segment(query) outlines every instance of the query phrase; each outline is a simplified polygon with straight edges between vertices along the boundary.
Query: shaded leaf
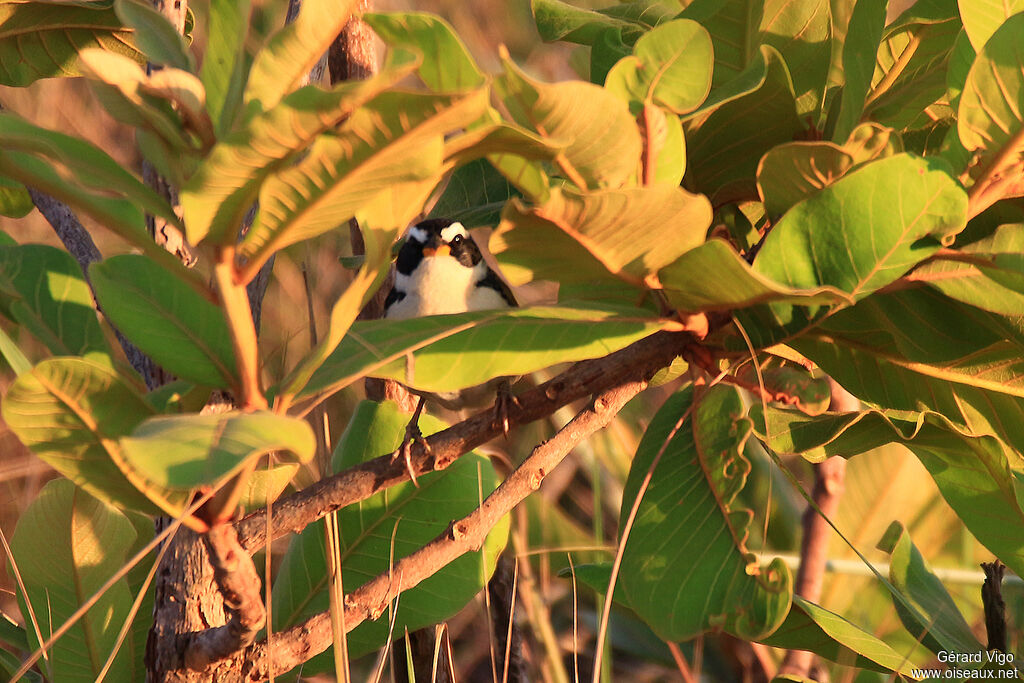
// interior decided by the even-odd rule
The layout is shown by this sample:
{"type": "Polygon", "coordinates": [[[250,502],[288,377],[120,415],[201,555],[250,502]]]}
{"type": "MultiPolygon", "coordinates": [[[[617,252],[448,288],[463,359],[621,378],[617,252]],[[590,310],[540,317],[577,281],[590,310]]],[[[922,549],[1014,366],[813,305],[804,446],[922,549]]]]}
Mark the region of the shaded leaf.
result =
{"type": "Polygon", "coordinates": [[[556,147],[564,149],[564,157],[588,187],[620,187],[636,172],[641,150],[640,135],[626,104],[610,92],[590,83],[575,81],[547,84],[530,79],[507,57],[504,61],[505,72],[495,80],[494,86],[515,122],[536,133],[556,147]]]}
{"type": "Polygon", "coordinates": [[[223,139],[225,133],[230,130],[241,103],[242,95],[251,62],[244,45],[249,32],[249,19],[251,8],[250,0],[210,0],[207,34],[219,38],[208,43],[201,67],[200,77],[207,95],[207,111],[216,128],[219,140],[223,139]]]}
{"type": "Polygon", "coordinates": [[[731,198],[753,195],[758,158],[777,144],[792,141],[803,126],[798,116],[789,72],[779,53],[770,47],[762,46],[753,64],[733,82],[723,87],[724,92],[712,92],[704,106],[692,115],[687,122],[688,167],[695,187],[718,203],[723,203],[731,198]]]}
{"type": "Polygon", "coordinates": [[[0,215],[15,218],[22,218],[34,209],[34,204],[25,186],[9,179],[0,177],[0,215]]]}
{"type": "Polygon", "coordinates": [[[561,0],[531,0],[535,22],[543,40],[550,42],[561,40],[592,46],[606,29],[614,29],[622,32],[622,38],[631,44],[646,31],[648,25],[636,20],[631,20],[613,16],[609,10],[590,10],[579,8],[561,0]]]}
{"type": "Polygon", "coordinates": [[[622,558],[620,583],[631,607],[665,640],[685,640],[710,629],[723,629],[742,638],[761,638],[774,631],[784,620],[792,599],[792,578],[787,567],[778,559],[762,569],[745,544],[752,512],[737,505],[737,496],[745,485],[751,466],[741,452],[751,428],[737,390],[719,385],[695,401],[691,389],[670,397],[657,413],[641,440],[624,491],[620,528],[657,453],[668,441],[639,509],[622,558]],[[672,427],[680,422],[679,431],[671,436],[672,427]]]}
{"type": "Polygon", "coordinates": [[[247,510],[251,511],[266,506],[268,501],[276,501],[292,481],[300,468],[300,464],[280,464],[265,468],[257,468],[248,479],[240,498],[240,504],[247,510]]]}
{"type": "Polygon", "coordinates": [[[122,25],[109,3],[20,2],[9,0],[0,3],[0,85],[25,86],[41,78],[81,75],[78,55],[81,50],[94,47],[121,54],[140,62],[145,59],[134,45],[131,31],[122,25]]]}
{"type": "Polygon", "coordinates": [[[180,516],[191,499],[191,491],[202,487],[213,486],[239,471],[254,458],[272,451],[289,452],[301,463],[311,459],[315,450],[315,439],[310,425],[300,419],[275,414],[267,410],[247,413],[233,412],[203,415],[158,416],[147,419],[136,427],[131,434],[120,439],[125,476],[170,516],[180,516]]]}
{"type": "MultiPolygon", "coordinates": [[[[125,515],[64,480],[57,479],[48,483],[21,516],[10,545],[28,594],[20,596],[31,604],[44,637],[57,629],[121,567],[137,534],[125,515]]],[[[97,602],[49,649],[49,665],[55,680],[74,682],[95,681],[107,658],[116,646],[118,633],[128,616],[131,600],[127,580],[121,579],[103,593],[97,602]]],[[[109,672],[117,680],[133,680],[131,646],[122,646],[109,672]]],[[[28,629],[31,650],[40,646],[33,629],[28,629]]]]}
{"type": "Polygon", "coordinates": [[[178,377],[209,386],[224,388],[234,386],[237,376],[235,356],[227,323],[220,308],[165,271],[153,268],[148,259],[139,255],[124,254],[112,257],[90,267],[89,276],[102,310],[115,326],[156,362],[178,377]]]}
{"type": "Polygon", "coordinates": [[[195,64],[183,37],[167,19],[150,4],[135,0],[115,0],[114,7],[117,16],[125,25],[133,30],[133,36],[139,49],[145,54],[150,62],[192,72],[195,68],[195,64]]]}
{"type": "Polygon", "coordinates": [[[832,139],[838,141],[846,140],[857,124],[863,111],[865,101],[871,87],[875,64],[875,58],[881,38],[886,18],[887,0],[862,0],[855,4],[850,20],[842,57],[844,84],[840,97],[839,113],[832,139]]]}
{"type": "Polygon", "coordinates": [[[67,251],[44,245],[23,245],[11,247],[0,247],[0,297],[16,322],[24,326],[56,356],[80,356],[103,365],[112,365],[111,355],[93,305],[92,292],[82,273],[81,267],[67,251]]]}
{"type": "Polygon", "coordinates": [[[119,507],[156,512],[156,508],[126,479],[115,462],[121,457],[117,439],[130,433],[141,422],[154,414],[154,410],[134,388],[110,368],[77,358],[62,358],[42,361],[30,372],[22,373],[7,392],[0,407],[4,420],[23,443],[48,464],[90,493],[119,507]]]}
{"type": "Polygon", "coordinates": [[[455,171],[449,180],[445,190],[430,212],[430,217],[444,217],[461,223],[468,228],[496,225],[500,218],[501,212],[508,200],[521,195],[502,174],[486,159],[478,159],[462,166],[455,171]]]}
{"type": "MultiPolygon", "coordinates": [[[[407,481],[338,512],[341,541],[341,562],[345,592],[350,592],[379,574],[386,573],[393,563],[419,549],[445,530],[452,520],[461,518],[476,508],[482,495],[486,497],[497,485],[497,476],[488,459],[475,453],[464,454],[445,470],[420,476],[418,488],[407,481]]],[[[468,552],[399,597],[394,635],[442,621],[461,609],[486,584],[508,535],[508,522],[506,517],[489,534],[481,552],[468,552]]],[[[274,582],[275,630],[282,629],[328,607],[327,582],[323,530],[312,525],[294,539],[274,582]]],[[[393,450],[401,444],[408,415],[401,413],[393,403],[361,402],[335,450],[333,464],[335,472],[393,450]]],[[[378,620],[364,623],[346,636],[350,655],[357,656],[381,647],[387,640],[390,613],[386,611],[378,620]]],[[[425,433],[433,433],[448,426],[425,414],[420,424],[425,433]]]]}
{"type": "Polygon", "coordinates": [[[703,102],[711,87],[712,68],[714,59],[711,40],[706,30],[695,22],[683,19],[663,23],[642,36],[636,43],[632,57],[623,58],[608,74],[604,87],[629,102],[641,103],[652,102],[676,114],[683,114],[695,109],[703,102]]]}
{"type": "Polygon", "coordinates": [[[621,318],[611,310],[591,310],[554,307],[533,307],[504,311],[477,312],[399,320],[356,321],[346,337],[301,393],[303,397],[327,390],[334,391],[367,374],[393,378],[420,389],[432,391],[448,391],[476,385],[495,377],[520,375],[559,363],[598,357],[622,348],[663,328],[666,323],[655,319],[621,318]],[[406,377],[406,354],[412,353],[414,377],[406,377]],[[453,364],[455,356],[462,360],[453,364]]]}

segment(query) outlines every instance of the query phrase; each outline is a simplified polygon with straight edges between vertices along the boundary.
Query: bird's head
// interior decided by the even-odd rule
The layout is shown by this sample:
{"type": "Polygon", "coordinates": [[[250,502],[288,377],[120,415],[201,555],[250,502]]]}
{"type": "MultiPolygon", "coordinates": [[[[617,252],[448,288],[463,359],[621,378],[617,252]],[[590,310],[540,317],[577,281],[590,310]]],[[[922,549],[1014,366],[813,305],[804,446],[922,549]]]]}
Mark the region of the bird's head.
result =
{"type": "Polygon", "coordinates": [[[482,257],[479,249],[466,229],[461,223],[447,219],[428,219],[409,228],[406,240],[399,252],[396,264],[398,272],[404,274],[410,274],[424,258],[442,258],[451,257],[467,268],[472,268],[480,262],[482,257]]]}

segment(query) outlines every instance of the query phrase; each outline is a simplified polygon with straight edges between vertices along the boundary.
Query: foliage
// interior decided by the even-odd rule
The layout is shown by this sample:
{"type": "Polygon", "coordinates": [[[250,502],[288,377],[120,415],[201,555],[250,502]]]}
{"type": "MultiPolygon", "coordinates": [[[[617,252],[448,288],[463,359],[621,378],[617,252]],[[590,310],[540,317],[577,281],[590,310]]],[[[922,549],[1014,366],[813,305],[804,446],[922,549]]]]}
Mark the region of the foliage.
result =
{"type": "MultiPolygon", "coordinates": [[[[444,20],[425,14],[376,14],[365,18],[388,45],[387,60],[375,78],[332,86],[297,85],[348,16],[327,0],[305,0],[298,20],[264,38],[248,24],[249,4],[213,1],[195,20],[217,37],[201,60],[161,16],[129,1],[62,4],[0,0],[0,84],[18,87],[53,76],[83,76],[112,117],[135,129],[142,156],[181,191],[181,212],[92,143],[0,113],[0,215],[25,213],[25,185],[53,195],[142,253],[112,255],[84,271],[64,251],[5,239],[0,249],[0,349],[15,377],[2,400],[3,419],[26,446],[70,481],[53,482],[24,514],[11,543],[14,563],[28,579],[20,596],[27,624],[1,636],[15,650],[31,650],[91,597],[137,547],[139,514],[169,513],[201,532],[231,515],[238,500],[261,506],[315,452],[315,437],[304,415],[362,377],[385,377],[437,393],[609,354],[666,329],[692,334],[679,352],[691,368],[649,424],[629,467],[619,519],[624,547],[615,598],[669,642],[717,631],[877,671],[909,675],[908,661],[977,645],[956,605],[901,527],[885,536],[892,574],[878,578],[905,630],[883,642],[874,625],[793,596],[791,571],[779,561],[764,563],[750,549],[759,523],[752,474],[756,453],[854,457],[887,444],[902,444],[918,458],[966,529],[1017,575],[1024,574],[1024,223],[1014,223],[1024,191],[1024,61],[1019,45],[1024,19],[1010,4],[922,0],[888,19],[886,0],[632,1],[593,11],[555,0],[532,2],[541,37],[580,44],[590,53],[588,79],[545,84],[502,52],[501,73],[486,75],[444,20]],[[544,279],[558,284],[557,305],[401,321],[354,321],[382,281],[397,239],[431,202],[471,225],[494,225],[488,245],[514,286],[544,279]],[[318,344],[277,373],[257,337],[244,287],[281,251],[343,229],[358,220],[366,249],[318,344]],[[149,386],[112,343],[111,327],[179,380],[173,396],[149,386]],[[187,269],[150,240],[145,213],[182,230],[200,257],[197,270],[187,269]],[[863,411],[825,413],[821,378],[827,374],[862,401],[863,411]],[[216,389],[230,390],[238,407],[216,415],[200,414],[194,398],[216,389]],[[258,475],[253,473],[272,451],[293,460],[258,475]],[[58,558],[45,534],[91,541],[65,545],[58,558]],[[221,492],[200,512],[190,505],[197,491],[221,492]],[[19,27],[34,23],[36,37],[22,42],[19,27]]],[[[346,591],[382,572],[473,510],[499,480],[487,458],[466,454],[448,469],[377,494],[341,512],[346,591]]],[[[128,681],[142,651],[116,634],[141,586],[120,577],[55,646],[41,672],[55,681],[93,680],[113,651],[112,672],[128,681]]],[[[447,618],[483,587],[508,534],[506,519],[491,531],[482,554],[466,555],[402,597],[393,634],[386,616],[352,633],[353,652],[371,652],[395,634],[447,618]]],[[[327,607],[321,533],[312,527],[294,539],[272,591],[276,629],[327,607]]],[[[335,450],[335,472],[395,449],[402,420],[388,408],[362,405],[335,450]]],[[[604,591],[612,570],[599,561],[579,578],[604,591]]]]}

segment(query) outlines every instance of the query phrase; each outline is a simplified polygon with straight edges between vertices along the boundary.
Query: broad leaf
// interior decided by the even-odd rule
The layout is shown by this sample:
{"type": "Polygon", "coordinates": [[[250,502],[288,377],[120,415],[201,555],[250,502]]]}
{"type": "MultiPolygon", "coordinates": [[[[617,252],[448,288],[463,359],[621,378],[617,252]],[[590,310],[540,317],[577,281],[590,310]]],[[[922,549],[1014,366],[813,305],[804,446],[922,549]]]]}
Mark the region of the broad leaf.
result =
{"type": "Polygon", "coordinates": [[[159,416],[148,419],[137,426],[130,435],[120,439],[125,475],[163,510],[173,516],[180,516],[190,500],[192,490],[213,486],[239,471],[256,457],[272,452],[286,452],[302,463],[311,459],[315,450],[315,440],[311,427],[305,421],[265,411],[247,413],[232,412],[206,415],[159,416]]]}
{"type": "Polygon", "coordinates": [[[887,0],[860,0],[854,7],[843,49],[843,76],[845,81],[841,95],[837,122],[832,137],[836,142],[846,140],[857,124],[861,116],[874,74],[875,58],[881,38],[886,16],[887,0]]]}
{"type": "MultiPolygon", "coordinates": [[[[10,546],[28,594],[19,597],[30,602],[44,638],[58,628],[122,566],[136,537],[136,532],[130,521],[119,511],[76,487],[70,481],[58,479],[47,484],[20,518],[10,546]]],[[[117,645],[118,632],[128,617],[131,601],[127,580],[121,579],[108,589],[90,609],[49,650],[49,664],[54,680],[85,683],[95,681],[107,658],[117,645]]],[[[134,673],[131,641],[123,644],[108,673],[116,680],[136,680],[141,672],[134,673]]],[[[33,629],[29,628],[30,649],[34,650],[40,646],[33,629]]],[[[26,605],[21,601],[22,612],[27,614],[26,605]]]]}
{"type": "Polygon", "coordinates": [[[495,80],[495,87],[515,122],[535,132],[555,147],[564,148],[565,163],[579,175],[570,179],[587,185],[579,189],[621,187],[636,172],[640,160],[641,140],[634,121],[625,102],[606,90],[590,83],[575,81],[547,84],[532,80],[506,57],[504,61],[505,73],[495,80]]]}
{"type": "Polygon", "coordinates": [[[740,196],[750,196],[754,190],[757,161],[766,151],[778,144],[791,141],[803,126],[798,116],[789,72],[779,53],[770,47],[763,46],[749,69],[737,77],[736,82],[724,86],[721,93],[712,92],[704,106],[692,115],[687,124],[688,165],[695,187],[718,203],[740,196]]]}
{"type": "Polygon", "coordinates": [[[905,628],[933,652],[976,652],[985,649],[978,641],[941,581],[931,570],[900,522],[893,522],[878,545],[879,549],[891,554],[889,577],[890,582],[913,606],[913,611],[906,609],[900,601],[893,601],[896,611],[905,628]]]}
{"type": "MultiPolygon", "coordinates": [[[[481,90],[467,95],[429,95],[400,92],[383,93],[350,116],[336,134],[323,134],[302,161],[270,178],[260,193],[260,215],[240,247],[241,253],[250,259],[250,270],[285,246],[319,235],[346,222],[390,186],[407,182],[430,181],[431,185],[440,181],[444,136],[479,119],[486,109],[486,92],[481,90]]],[[[417,191],[391,197],[391,205],[416,204],[417,191]]]]}
{"type": "Polygon", "coordinates": [[[222,139],[225,133],[230,130],[241,104],[242,94],[251,61],[244,47],[249,30],[249,19],[251,8],[249,0],[210,0],[209,5],[209,14],[207,34],[219,38],[208,42],[200,72],[200,77],[207,95],[207,110],[218,132],[218,139],[222,139]]]}
{"type": "MultiPolygon", "coordinates": [[[[613,8],[595,11],[580,8],[561,0],[532,0],[531,3],[537,27],[543,40],[550,42],[560,40],[589,45],[595,44],[607,29],[621,31],[622,38],[631,44],[652,25],[643,21],[644,14],[634,18],[615,16],[613,8]]],[[[658,13],[647,15],[647,22],[653,22],[660,18],[658,13]]],[[[656,6],[656,3],[638,2],[632,4],[641,5],[656,6]]]]}
{"type": "Polygon", "coordinates": [[[44,360],[30,372],[22,373],[7,392],[1,406],[4,420],[23,443],[48,464],[90,493],[119,507],[155,512],[156,508],[125,478],[115,461],[121,458],[117,439],[130,433],[141,422],[154,414],[153,409],[133,387],[108,367],[75,358],[44,360]]]}
{"type": "Polygon", "coordinates": [[[124,254],[112,257],[90,267],[89,274],[102,311],[120,331],[162,367],[181,378],[209,386],[225,388],[235,386],[237,369],[229,330],[222,309],[165,271],[154,268],[144,256],[124,254]]]}
{"type": "Polygon", "coordinates": [[[692,194],[677,186],[655,185],[647,187],[614,189],[578,194],[568,189],[554,189],[547,203],[529,208],[516,200],[509,204],[491,241],[493,251],[500,260],[513,262],[529,268],[542,277],[552,259],[558,260],[563,270],[574,268],[574,254],[584,250],[609,273],[637,285],[691,249],[703,243],[712,217],[711,206],[706,197],[692,194]],[[569,251],[556,250],[546,235],[560,231],[579,244],[569,251]],[[528,250],[515,249],[525,240],[536,240],[536,245],[528,250]],[[637,234],[645,234],[645,239],[637,240],[637,234]],[[515,235],[521,228],[525,235],[515,235]],[[511,252],[501,257],[506,248],[511,252]]]}
{"type": "Polygon", "coordinates": [[[389,46],[411,49],[424,56],[417,72],[427,87],[436,92],[447,92],[475,90],[485,85],[487,79],[476,65],[465,46],[448,23],[435,15],[411,12],[407,13],[368,13],[362,17],[389,46]]]}
{"type": "Polygon", "coordinates": [[[831,4],[829,0],[806,0],[798,3],[788,0],[765,0],[759,27],[760,42],[779,51],[792,75],[799,116],[817,117],[820,112],[829,69],[831,28],[831,4]]]}
{"type": "Polygon", "coordinates": [[[820,460],[833,455],[849,457],[891,442],[902,442],[913,452],[928,470],[943,496],[973,535],[1015,572],[1024,571],[1024,539],[1018,531],[1024,523],[1024,489],[1018,455],[994,436],[969,436],[940,414],[929,412],[872,411],[810,418],[802,414],[769,407],[766,441],[775,451],[800,454],[809,459],[820,460]]]}
{"type": "Polygon", "coordinates": [[[496,225],[499,221],[502,210],[508,200],[521,195],[502,174],[486,159],[478,159],[462,166],[452,174],[443,193],[431,211],[430,217],[445,217],[459,222],[468,228],[496,225]]]}
{"type": "Polygon", "coordinates": [[[795,595],[793,605],[785,621],[774,633],[759,641],[763,644],[790,650],[806,650],[842,665],[883,672],[892,671],[910,675],[910,664],[905,656],[895,651],[891,646],[835,613],[795,595]]]}
{"type": "Polygon", "coordinates": [[[1024,10],[1024,0],[958,0],[959,13],[971,44],[979,53],[993,34],[1012,16],[1024,10]]]}
{"type": "Polygon", "coordinates": [[[738,497],[745,485],[751,467],[743,454],[743,446],[752,431],[738,392],[721,385],[696,398],[691,389],[670,397],[655,416],[640,443],[623,494],[620,529],[658,452],[665,448],[644,495],[622,557],[620,584],[629,604],[665,640],[685,640],[712,629],[722,629],[743,638],[763,638],[782,624],[792,601],[792,576],[780,560],[762,568],[745,543],[752,512],[740,506],[738,497]],[[681,423],[677,432],[672,434],[674,425],[681,423]]]}
{"type": "Polygon", "coordinates": [[[677,20],[660,25],[637,40],[633,56],[622,59],[608,74],[604,87],[631,103],[652,102],[676,114],[683,114],[693,110],[702,103],[710,90],[713,61],[712,43],[707,31],[697,23],[689,20],[677,20]]]}
{"type": "Polygon", "coordinates": [[[0,215],[15,218],[21,218],[31,212],[35,207],[26,187],[19,183],[6,178],[0,177],[0,215]]]}
{"type": "Polygon", "coordinates": [[[659,278],[671,303],[680,310],[690,312],[737,309],[771,301],[784,301],[803,304],[835,304],[850,301],[849,296],[834,288],[824,287],[811,290],[791,289],[761,275],[754,269],[723,240],[713,239],[689,251],[659,272],[659,278]],[[721,287],[723,281],[731,283],[729,287],[721,287]]]}
{"type": "Polygon", "coordinates": [[[26,86],[41,78],[81,75],[78,55],[81,50],[94,47],[124,55],[140,62],[144,59],[134,45],[131,31],[122,25],[109,3],[95,3],[21,2],[7,0],[0,3],[0,84],[12,86],[26,86]]]}
{"type": "Polygon", "coordinates": [[[195,69],[194,61],[184,38],[166,18],[149,3],[138,0],[115,0],[114,7],[117,16],[126,26],[131,28],[138,47],[146,56],[150,62],[191,72],[195,69]]]}
{"type": "Polygon", "coordinates": [[[960,139],[967,151],[980,150],[992,156],[1018,138],[1024,122],[1024,54],[1020,50],[1020,36],[1024,28],[1024,12],[1007,20],[981,48],[970,70],[960,98],[957,123],[960,139]]]}
{"type": "Polygon", "coordinates": [[[55,355],[64,356],[77,355],[103,365],[112,365],[112,359],[92,301],[92,292],[82,273],[81,267],[67,251],[44,245],[23,245],[11,247],[0,247],[0,299],[15,321],[24,326],[55,355]]]}
{"type": "MultiPolygon", "coordinates": [[[[395,562],[418,549],[443,532],[449,524],[476,509],[482,495],[486,497],[499,483],[489,459],[471,452],[461,457],[446,469],[419,477],[418,487],[407,481],[338,512],[344,591],[350,592],[377,575],[386,573],[395,562]]],[[[443,621],[467,604],[486,584],[508,535],[508,522],[506,517],[489,534],[481,552],[468,552],[399,597],[394,635],[443,621]]],[[[313,524],[294,539],[274,582],[274,630],[286,628],[328,607],[327,582],[323,529],[313,524]]],[[[392,403],[361,402],[335,450],[333,467],[337,471],[391,451],[399,447],[408,417],[392,403]]],[[[362,624],[346,636],[350,656],[359,656],[382,646],[388,638],[390,611],[386,611],[378,620],[362,624]]],[[[426,414],[419,423],[426,433],[436,432],[447,426],[426,414]]]]}
{"type": "Polygon", "coordinates": [[[448,391],[476,385],[495,377],[526,374],[559,363],[598,357],[622,348],[663,328],[666,322],[654,319],[620,318],[612,311],[534,307],[504,311],[478,312],[400,320],[359,321],[353,325],[350,332],[302,392],[303,397],[323,391],[335,391],[367,374],[393,378],[423,390],[448,391]],[[407,377],[407,354],[413,354],[413,377],[407,377]]]}
{"type": "Polygon", "coordinates": [[[197,244],[205,239],[218,243],[233,243],[244,216],[256,199],[262,182],[274,172],[282,168],[319,135],[335,127],[362,104],[409,73],[416,63],[411,53],[392,51],[390,65],[373,78],[363,81],[344,82],[328,91],[312,86],[303,88],[287,96],[275,107],[248,120],[243,127],[220,140],[181,190],[181,200],[190,241],[197,244]]]}
{"type": "Polygon", "coordinates": [[[275,106],[308,75],[313,66],[327,50],[348,19],[353,0],[304,0],[296,19],[278,30],[256,56],[249,77],[244,98],[246,103],[256,102],[264,112],[275,106]]]}

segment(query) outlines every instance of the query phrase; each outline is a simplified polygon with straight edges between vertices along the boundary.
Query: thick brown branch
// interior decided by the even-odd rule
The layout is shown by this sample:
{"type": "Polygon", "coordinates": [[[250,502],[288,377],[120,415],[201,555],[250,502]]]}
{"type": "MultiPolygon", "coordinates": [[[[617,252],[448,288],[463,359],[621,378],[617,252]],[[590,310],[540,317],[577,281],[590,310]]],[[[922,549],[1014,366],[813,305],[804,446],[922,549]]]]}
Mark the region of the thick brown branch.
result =
{"type": "MultiPolygon", "coordinates": [[[[516,397],[507,411],[510,426],[522,425],[548,416],[563,406],[620,384],[627,379],[640,375],[647,375],[669,364],[693,340],[689,334],[661,332],[639,341],[628,347],[603,358],[579,362],[555,378],[516,397]]],[[[270,528],[272,538],[299,531],[312,522],[337,509],[365,499],[377,492],[409,478],[405,463],[394,454],[386,454],[322,480],[275,503],[270,528]]],[[[486,410],[460,423],[427,438],[429,453],[418,443],[412,446],[411,461],[417,475],[446,468],[461,455],[499,435],[503,430],[491,410],[486,410]]],[[[266,511],[258,510],[243,518],[237,525],[240,542],[251,553],[266,545],[266,511]]]]}
{"type": "Polygon", "coordinates": [[[214,527],[203,536],[214,572],[214,577],[223,597],[228,619],[223,626],[208,629],[192,635],[186,648],[184,657],[186,666],[194,670],[203,670],[213,662],[228,656],[251,644],[264,624],[266,617],[260,590],[261,582],[251,558],[239,544],[234,527],[229,524],[221,524],[214,527]]]}
{"type": "Polygon", "coordinates": [[[1006,567],[998,561],[980,564],[986,577],[982,587],[982,596],[987,636],[987,649],[1007,652],[1007,627],[1005,611],[1006,606],[1001,591],[1003,579],[1006,567]]]}
{"type": "MultiPolygon", "coordinates": [[[[647,373],[634,367],[630,375],[596,397],[587,408],[581,411],[552,438],[536,447],[528,458],[471,514],[450,524],[448,530],[420,549],[396,562],[393,567],[346,596],[345,627],[350,631],[365,620],[378,618],[401,592],[414,587],[444,566],[466,553],[480,548],[489,532],[500,519],[540,486],[543,480],[579,442],[608,424],[627,402],[647,386],[647,373]]],[[[287,631],[274,635],[270,645],[265,641],[254,644],[232,659],[242,664],[245,681],[263,681],[269,676],[268,663],[272,660],[275,674],[283,673],[327,648],[332,642],[329,614],[322,613],[287,631]],[[272,658],[268,658],[268,648],[273,648],[272,658]]]]}

